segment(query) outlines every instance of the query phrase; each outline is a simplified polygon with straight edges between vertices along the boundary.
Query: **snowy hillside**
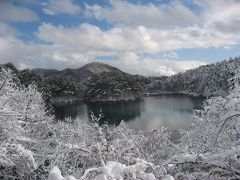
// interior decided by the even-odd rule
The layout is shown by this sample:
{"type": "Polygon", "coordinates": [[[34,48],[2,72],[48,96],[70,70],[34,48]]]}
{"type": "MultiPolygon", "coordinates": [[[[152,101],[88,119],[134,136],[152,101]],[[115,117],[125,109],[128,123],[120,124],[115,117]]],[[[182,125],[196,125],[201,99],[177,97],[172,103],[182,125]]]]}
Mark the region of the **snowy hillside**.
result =
{"type": "Polygon", "coordinates": [[[226,96],[229,92],[230,88],[230,84],[228,83],[228,79],[234,76],[235,70],[239,68],[240,64],[240,58],[234,58],[233,60],[231,57],[228,61],[224,61],[213,64],[202,66],[198,68],[186,71],[187,72],[177,74],[169,77],[158,80],[158,79],[153,81],[148,85],[146,87],[146,91],[152,93],[161,93],[178,92],[189,93],[206,96],[217,96],[221,95],[226,96]]]}

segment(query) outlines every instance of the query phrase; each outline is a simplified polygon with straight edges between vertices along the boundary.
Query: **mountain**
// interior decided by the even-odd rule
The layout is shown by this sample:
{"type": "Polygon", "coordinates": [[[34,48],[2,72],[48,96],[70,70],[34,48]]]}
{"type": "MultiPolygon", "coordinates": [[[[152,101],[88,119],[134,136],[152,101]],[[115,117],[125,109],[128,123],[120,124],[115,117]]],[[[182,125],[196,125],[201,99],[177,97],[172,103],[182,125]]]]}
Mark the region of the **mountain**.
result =
{"type": "Polygon", "coordinates": [[[33,69],[34,72],[39,74],[46,78],[53,77],[69,77],[75,80],[81,81],[86,80],[93,75],[96,74],[104,72],[125,73],[120,70],[114,67],[103,63],[98,62],[94,62],[85,65],[77,69],[72,69],[68,68],[60,71],[53,69],[33,69]]]}

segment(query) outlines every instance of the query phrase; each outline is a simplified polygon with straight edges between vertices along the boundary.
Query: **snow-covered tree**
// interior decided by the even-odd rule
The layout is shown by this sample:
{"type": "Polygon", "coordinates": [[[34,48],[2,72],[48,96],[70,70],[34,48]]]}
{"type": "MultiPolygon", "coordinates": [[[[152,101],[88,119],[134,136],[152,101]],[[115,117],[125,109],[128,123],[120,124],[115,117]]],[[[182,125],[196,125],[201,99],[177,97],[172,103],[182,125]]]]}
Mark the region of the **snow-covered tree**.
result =
{"type": "MultiPolygon", "coordinates": [[[[92,179],[102,176],[105,173],[104,168],[113,168],[120,165],[126,170],[131,167],[132,168],[140,162],[146,167],[140,170],[143,171],[152,164],[140,159],[147,159],[148,156],[140,146],[140,142],[144,137],[142,133],[139,133],[128,128],[126,124],[123,122],[118,126],[114,128],[110,128],[106,125],[100,126],[99,123],[101,116],[97,117],[92,114],[92,120],[91,124],[82,121],[81,124],[75,123],[62,122],[57,124],[56,128],[59,132],[58,139],[56,140],[57,144],[55,157],[51,160],[51,165],[59,168],[64,176],[70,174],[77,178],[92,179]]],[[[132,171],[128,176],[136,176],[138,172],[132,171]]]]}
{"type": "MultiPolygon", "coordinates": [[[[180,147],[184,152],[177,151],[175,155],[166,162],[165,166],[170,167],[168,172],[175,174],[177,178],[212,179],[225,179],[229,178],[236,179],[240,179],[240,110],[240,98],[238,82],[235,82],[235,86],[228,96],[224,97],[215,97],[207,100],[202,110],[196,112],[192,126],[190,130],[184,133],[180,147]]],[[[235,81],[239,81],[239,73],[234,76],[235,81]]]]}
{"type": "Polygon", "coordinates": [[[44,142],[51,130],[49,123],[53,118],[46,114],[46,110],[40,93],[36,89],[33,85],[26,88],[21,88],[16,85],[18,80],[11,72],[10,70],[1,69],[0,72],[0,168],[0,174],[1,178],[6,179],[10,178],[25,179],[30,178],[31,173],[35,171],[39,166],[43,164],[44,157],[48,155],[46,154],[47,143],[44,142]]]}
{"type": "Polygon", "coordinates": [[[181,73],[165,78],[160,78],[152,79],[151,83],[147,84],[145,88],[147,92],[152,93],[182,93],[180,92],[201,95],[206,97],[219,96],[224,96],[228,95],[230,86],[227,80],[233,77],[235,72],[240,66],[240,57],[235,57],[237,58],[222,61],[215,64],[210,64],[198,67],[199,68],[187,70],[186,72],[181,73]]]}

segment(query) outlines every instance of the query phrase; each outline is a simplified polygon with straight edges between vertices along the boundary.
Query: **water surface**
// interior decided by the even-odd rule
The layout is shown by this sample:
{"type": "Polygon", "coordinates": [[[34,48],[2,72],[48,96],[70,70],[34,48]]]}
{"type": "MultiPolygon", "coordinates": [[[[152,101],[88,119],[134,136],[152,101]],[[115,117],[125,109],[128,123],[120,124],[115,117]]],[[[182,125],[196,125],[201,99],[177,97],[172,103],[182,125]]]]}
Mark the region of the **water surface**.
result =
{"type": "Polygon", "coordinates": [[[112,125],[114,124],[117,125],[123,120],[127,123],[130,128],[146,130],[151,129],[158,128],[162,126],[168,127],[168,128],[173,130],[181,128],[187,128],[190,126],[192,119],[192,110],[201,108],[203,101],[204,100],[198,97],[193,97],[185,95],[173,94],[175,95],[165,95],[149,97],[145,97],[139,100],[131,102],[104,103],[93,103],[89,104],[81,103],[74,103],[57,106],[55,107],[56,115],[57,119],[63,119],[66,117],[70,117],[74,120],[90,120],[90,111],[97,115],[102,112],[105,116],[101,119],[101,123],[107,122],[112,125]]]}

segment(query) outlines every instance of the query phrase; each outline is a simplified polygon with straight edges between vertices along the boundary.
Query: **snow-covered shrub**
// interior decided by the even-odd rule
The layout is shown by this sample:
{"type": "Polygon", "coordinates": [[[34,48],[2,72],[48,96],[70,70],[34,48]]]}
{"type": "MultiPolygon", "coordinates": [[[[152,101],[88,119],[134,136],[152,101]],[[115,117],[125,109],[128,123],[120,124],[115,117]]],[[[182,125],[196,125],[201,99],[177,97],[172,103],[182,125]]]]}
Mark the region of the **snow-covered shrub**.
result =
{"type": "MultiPolygon", "coordinates": [[[[108,161],[104,166],[96,168],[91,168],[86,170],[82,177],[81,176],[80,180],[88,179],[101,180],[109,180],[107,179],[116,180],[138,180],[142,179],[147,180],[156,180],[156,178],[153,173],[151,173],[145,172],[149,165],[151,165],[151,164],[139,159],[136,163],[132,165],[128,165],[122,164],[118,162],[112,161],[108,161]],[[97,172],[97,174],[93,175],[92,172],[97,172]]],[[[61,172],[57,167],[53,167],[50,172],[49,175],[48,180],[79,180],[72,176],[68,176],[62,177],[61,172]]],[[[170,179],[170,176],[166,176],[164,177],[169,177],[170,179]]]]}
{"type": "MultiPolygon", "coordinates": [[[[99,179],[104,178],[113,179],[119,177],[127,179],[145,178],[146,179],[162,178],[167,174],[162,166],[156,166],[151,162],[163,162],[168,152],[173,155],[172,144],[168,139],[167,133],[165,129],[155,130],[152,132],[146,132],[136,131],[127,127],[126,123],[121,122],[119,126],[113,127],[106,125],[99,126],[99,122],[101,115],[97,117],[92,114],[92,119],[90,124],[83,121],[70,122],[66,121],[55,124],[56,145],[55,152],[51,161],[51,166],[59,168],[58,172],[62,173],[61,177],[57,172],[57,176],[64,178],[64,176],[70,175],[76,178],[89,179],[99,179]],[[112,174],[112,171],[118,171],[112,174]]],[[[50,173],[49,178],[50,180],[56,171],[56,168],[53,168],[53,174],[50,173]]]]}
{"type": "Polygon", "coordinates": [[[173,155],[175,154],[175,149],[178,148],[174,143],[170,141],[170,133],[167,128],[162,127],[162,128],[151,130],[153,131],[142,132],[145,134],[144,135],[139,144],[144,152],[146,153],[148,158],[147,159],[145,158],[147,160],[155,164],[161,164],[167,159],[173,155]]]}
{"type": "Polygon", "coordinates": [[[40,93],[36,89],[34,85],[32,85],[27,88],[23,88],[16,86],[18,79],[14,77],[10,70],[0,69],[0,177],[3,179],[11,178],[28,179],[33,171],[34,172],[41,164],[43,164],[47,155],[48,140],[46,140],[51,128],[49,124],[53,117],[46,115],[46,110],[40,93]]]}
{"type": "Polygon", "coordinates": [[[107,125],[99,126],[99,121],[101,117],[97,117],[92,114],[92,123],[81,122],[79,125],[78,122],[63,122],[56,124],[55,132],[56,136],[56,148],[55,153],[51,161],[51,165],[60,168],[63,175],[71,174],[78,178],[82,176],[87,169],[92,168],[96,168],[105,166],[107,162],[112,161],[120,162],[126,164],[134,164],[137,158],[146,158],[147,156],[141,150],[139,145],[138,145],[143,135],[132,130],[128,128],[123,121],[118,127],[110,129],[107,125]]]}
{"type": "MultiPolygon", "coordinates": [[[[192,125],[189,131],[186,131],[182,139],[180,146],[181,151],[177,151],[175,155],[166,162],[165,166],[170,165],[169,172],[176,175],[177,179],[186,178],[186,177],[196,179],[225,179],[229,178],[236,179],[240,179],[240,125],[240,88],[236,82],[236,86],[227,97],[214,97],[206,101],[203,109],[197,112],[192,125]]],[[[240,81],[237,77],[235,81],[240,81]]]]}

